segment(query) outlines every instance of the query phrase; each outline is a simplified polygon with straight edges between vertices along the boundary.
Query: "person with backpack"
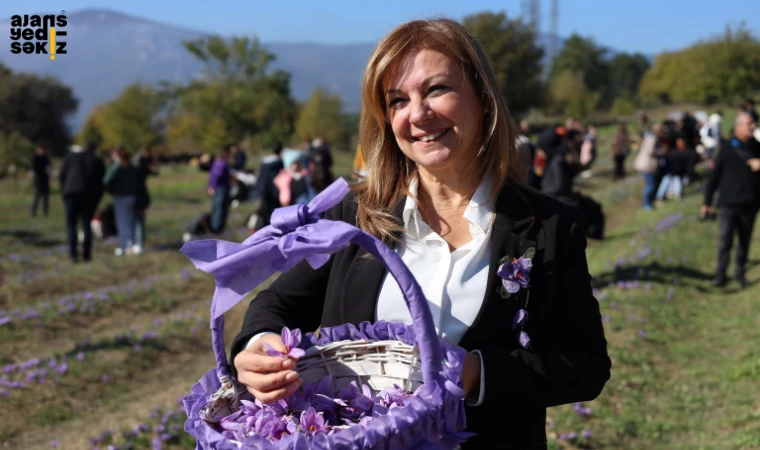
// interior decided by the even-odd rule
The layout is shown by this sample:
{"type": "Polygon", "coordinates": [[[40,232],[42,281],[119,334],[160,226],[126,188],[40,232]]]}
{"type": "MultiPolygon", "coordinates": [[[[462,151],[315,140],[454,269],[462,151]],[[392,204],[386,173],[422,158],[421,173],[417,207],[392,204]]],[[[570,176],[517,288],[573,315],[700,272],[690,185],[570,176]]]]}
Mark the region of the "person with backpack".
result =
{"type": "Polygon", "coordinates": [[[727,282],[726,273],[729,265],[730,255],[734,234],[738,235],[738,245],[735,257],[734,278],[742,289],[747,285],[745,274],[754,224],[760,205],[760,143],[753,136],[757,124],[749,112],[742,112],[736,117],[734,125],[734,136],[728,141],[723,142],[715,162],[715,166],[709,177],[704,196],[704,202],[700,212],[701,217],[715,214],[712,206],[715,189],[719,190],[720,194],[718,201],[719,213],[719,236],[716,275],[712,282],[713,286],[724,287],[727,282]]]}

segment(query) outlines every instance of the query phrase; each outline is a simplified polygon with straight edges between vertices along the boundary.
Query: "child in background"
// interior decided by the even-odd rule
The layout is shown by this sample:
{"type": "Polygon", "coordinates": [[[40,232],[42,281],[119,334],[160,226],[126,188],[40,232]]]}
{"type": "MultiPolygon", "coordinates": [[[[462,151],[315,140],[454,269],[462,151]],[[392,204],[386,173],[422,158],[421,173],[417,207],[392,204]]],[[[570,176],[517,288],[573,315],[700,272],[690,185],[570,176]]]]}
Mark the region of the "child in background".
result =
{"type": "Polygon", "coordinates": [[[297,159],[290,164],[288,168],[282,169],[274,180],[275,185],[279,191],[279,200],[282,206],[288,206],[294,204],[306,204],[315,196],[308,180],[308,173],[297,159]]]}

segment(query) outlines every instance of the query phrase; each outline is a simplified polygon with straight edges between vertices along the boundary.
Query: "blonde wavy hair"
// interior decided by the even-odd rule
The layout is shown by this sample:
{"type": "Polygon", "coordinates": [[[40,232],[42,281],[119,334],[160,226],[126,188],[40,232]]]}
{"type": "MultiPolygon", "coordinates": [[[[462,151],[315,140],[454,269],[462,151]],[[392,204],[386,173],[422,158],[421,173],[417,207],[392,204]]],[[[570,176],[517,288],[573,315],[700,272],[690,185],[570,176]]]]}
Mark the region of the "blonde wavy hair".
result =
{"type": "Polygon", "coordinates": [[[399,239],[403,230],[391,211],[404,195],[410,195],[409,183],[417,171],[416,165],[402,153],[396,142],[392,128],[383,90],[386,77],[399,61],[411,54],[424,49],[440,52],[460,64],[484,108],[483,130],[480,141],[482,145],[478,153],[479,163],[472,166],[480,169],[480,182],[489,174],[493,174],[491,197],[494,202],[507,181],[524,182],[516,147],[517,130],[508,110],[504,97],[496,82],[494,74],[479,43],[461,24],[449,19],[414,20],[399,26],[380,41],[370,57],[363,77],[359,143],[366,165],[366,178],[354,187],[357,193],[359,227],[387,243],[399,239]]]}

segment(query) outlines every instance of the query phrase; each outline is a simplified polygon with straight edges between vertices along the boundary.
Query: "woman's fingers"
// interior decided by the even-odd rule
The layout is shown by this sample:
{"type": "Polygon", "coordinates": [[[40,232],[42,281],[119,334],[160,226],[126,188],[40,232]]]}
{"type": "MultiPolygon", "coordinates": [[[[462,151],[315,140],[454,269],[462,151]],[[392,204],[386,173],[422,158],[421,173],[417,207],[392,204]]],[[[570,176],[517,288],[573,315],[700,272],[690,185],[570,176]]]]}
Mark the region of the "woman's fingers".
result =
{"type": "Polygon", "coordinates": [[[235,358],[234,364],[239,372],[248,371],[263,373],[270,372],[276,372],[293,368],[295,364],[292,359],[275,356],[266,355],[249,350],[246,350],[239,353],[235,358]]]}
{"type": "Polygon", "coordinates": [[[265,374],[248,371],[239,372],[238,376],[238,380],[245,385],[261,392],[272,392],[284,388],[300,379],[297,372],[290,370],[284,370],[282,371],[265,374]]]}
{"type": "Polygon", "coordinates": [[[269,392],[265,392],[259,391],[251,387],[248,387],[248,391],[263,403],[271,403],[287,397],[295,392],[301,385],[303,381],[300,377],[296,381],[286,386],[269,392]]]}
{"type": "Polygon", "coordinates": [[[265,403],[273,402],[289,396],[299,388],[303,381],[294,369],[295,361],[290,358],[278,356],[271,356],[266,353],[265,343],[276,349],[284,348],[281,338],[278,334],[269,334],[261,337],[252,343],[249,348],[239,353],[235,358],[234,363],[238,373],[238,379],[256,398],[265,403]]]}

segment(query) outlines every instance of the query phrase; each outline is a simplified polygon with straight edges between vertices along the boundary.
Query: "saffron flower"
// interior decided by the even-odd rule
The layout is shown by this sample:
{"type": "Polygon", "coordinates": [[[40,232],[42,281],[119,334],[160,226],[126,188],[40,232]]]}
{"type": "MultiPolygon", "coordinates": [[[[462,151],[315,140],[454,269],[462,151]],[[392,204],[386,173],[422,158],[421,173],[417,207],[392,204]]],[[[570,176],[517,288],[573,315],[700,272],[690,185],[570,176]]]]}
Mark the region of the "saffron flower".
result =
{"type": "Polygon", "coordinates": [[[313,436],[320,433],[328,433],[328,426],[322,414],[316,412],[315,408],[310,408],[301,414],[299,422],[299,426],[304,432],[310,436],[313,436]]]}
{"type": "Polygon", "coordinates": [[[297,359],[303,356],[305,353],[304,349],[297,348],[301,341],[302,335],[300,330],[296,329],[292,331],[287,327],[283,327],[281,334],[282,341],[285,347],[285,351],[280,351],[265,343],[266,351],[269,356],[280,356],[293,358],[297,359]]]}
{"type": "Polygon", "coordinates": [[[518,259],[516,258],[511,261],[504,262],[499,268],[497,273],[502,279],[502,283],[505,289],[511,294],[517,293],[522,288],[527,288],[530,282],[530,278],[529,273],[532,267],[532,262],[530,258],[522,257],[518,259]]]}

